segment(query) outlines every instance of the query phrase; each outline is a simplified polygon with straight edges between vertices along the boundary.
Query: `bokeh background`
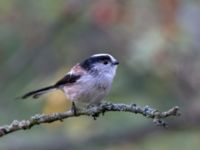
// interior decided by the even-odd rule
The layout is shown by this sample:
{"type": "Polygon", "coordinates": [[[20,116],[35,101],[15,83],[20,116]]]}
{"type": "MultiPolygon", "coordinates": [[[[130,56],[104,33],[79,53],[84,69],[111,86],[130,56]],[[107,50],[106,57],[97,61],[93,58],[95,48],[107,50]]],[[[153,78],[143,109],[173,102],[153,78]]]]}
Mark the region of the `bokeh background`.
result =
{"type": "Polygon", "coordinates": [[[170,126],[167,130],[153,125],[150,119],[137,115],[126,113],[108,113],[94,121],[92,118],[82,117],[68,119],[61,123],[59,122],[37,126],[28,131],[19,131],[8,135],[0,139],[0,150],[7,150],[56,150],[74,150],[78,149],[87,150],[166,150],[189,149],[200,150],[200,133],[199,129],[200,121],[200,47],[200,0],[89,0],[42,0],[38,1],[30,0],[0,0],[0,125],[8,124],[15,119],[27,119],[34,114],[41,113],[63,112],[70,108],[70,103],[61,92],[54,92],[37,100],[28,99],[24,101],[14,99],[30,90],[45,86],[54,83],[64,75],[74,64],[95,53],[110,53],[121,62],[110,94],[106,99],[111,102],[132,103],[151,106],[160,110],[165,110],[176,105],[180,106],[182,113],[182,117],[166,119],[170,126]]]}

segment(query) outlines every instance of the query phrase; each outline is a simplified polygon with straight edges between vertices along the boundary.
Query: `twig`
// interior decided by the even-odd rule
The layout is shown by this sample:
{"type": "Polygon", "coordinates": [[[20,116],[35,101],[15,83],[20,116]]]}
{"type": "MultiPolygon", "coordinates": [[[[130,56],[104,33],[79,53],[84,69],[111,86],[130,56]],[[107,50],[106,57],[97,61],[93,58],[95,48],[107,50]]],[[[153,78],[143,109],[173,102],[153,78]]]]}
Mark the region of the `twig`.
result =
{"type": "Polygon", "coordinates": [[[20,120],[22,121],[15,120],[9,125],[0,126],[0,137],[1,137],[15,131],[20,130],[24,130],[29,129],[33,126],[38,125],[44,123],[50,123],[56,121],[62,121],[67,118],[74,117],[83,116],[92,116],[95,120],[101,113],[103,114],[106,112],[112,111],[127,112],[142,114],[144,116],[148,118],[152,118],[155,124],[163,127],[167,127],[167,124],[162,119],[166,118],[170,116],[178,116],[180,115],[178,106],[176,106],[164,112],[160,112],[148,106],[142,107],[135,104],[129,104],[131,105],[123,104],[101,103],[103,104],[101,104],[97,106],[91,106],[86,109],[78,110],[75,116],[72,111],[68,111],[61,113],[54,113],[49,115],[41,114],[37,114],[33,116],[28,120],[20,120]]]}

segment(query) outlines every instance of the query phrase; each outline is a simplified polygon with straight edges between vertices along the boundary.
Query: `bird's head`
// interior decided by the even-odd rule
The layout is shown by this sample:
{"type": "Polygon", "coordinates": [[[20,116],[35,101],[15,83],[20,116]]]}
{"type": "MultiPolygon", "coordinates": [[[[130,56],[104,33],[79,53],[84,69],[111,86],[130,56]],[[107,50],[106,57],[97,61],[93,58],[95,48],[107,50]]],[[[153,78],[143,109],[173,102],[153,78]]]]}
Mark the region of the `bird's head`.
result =
{"type": "Polygon", "coordinates": [[[117,68],[117,66],[119,63],[112,55],[103,53],[101,54],[95,54],[91,56],[85,60],[81,63],[80,62],[80,66],[84,69],[89,72],[94,72],[100,74],[106,74],[114,76],[117,68]]]}

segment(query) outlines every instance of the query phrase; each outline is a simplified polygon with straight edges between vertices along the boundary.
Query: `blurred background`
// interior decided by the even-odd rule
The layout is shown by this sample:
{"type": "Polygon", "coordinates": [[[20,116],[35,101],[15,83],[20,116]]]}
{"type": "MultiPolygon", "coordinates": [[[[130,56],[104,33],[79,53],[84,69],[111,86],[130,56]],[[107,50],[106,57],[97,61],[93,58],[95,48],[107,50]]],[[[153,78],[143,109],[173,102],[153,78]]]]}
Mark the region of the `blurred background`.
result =
{"type": "Polygon", "coordinates": [[[149,1],[143,0],[45,0],[36,1],[32,0],[0,0],[0,121],[0,125],[9,124],[15,119],[27,119],[34,114],[41,113],[63,112],[69,109],[71,104],[67,101],[62,92],[56,91],[37,100],[30,99],[23,101],[18,101],[14,99],[28,91],[54,83],[64,75],[74,64],[95,53],[109,53],[116,57],[120,62],[119,68],[110,94],[107,98],[108,101],[119,103],[135,103],[139,105],[148,105],[162,111],[166,110],[176,105],[181,106],[182,116],[167,119],[169,126],[169,130],[154,126],[151,120],[139,115],[135,115],[128,113],[106,113],[104,117],[99,117],[95,122],[92,118],[86,117],[70,118],[60,122],[36,126],[29,130],[12,133],[0,139],[0,150],[56,150],[74,150],[78,149],[89,150],[168,150],[187,149],[200,150],[200,133],[199,129],[200,121],[200,47],[200,0],[153,0],[149,1]]]}

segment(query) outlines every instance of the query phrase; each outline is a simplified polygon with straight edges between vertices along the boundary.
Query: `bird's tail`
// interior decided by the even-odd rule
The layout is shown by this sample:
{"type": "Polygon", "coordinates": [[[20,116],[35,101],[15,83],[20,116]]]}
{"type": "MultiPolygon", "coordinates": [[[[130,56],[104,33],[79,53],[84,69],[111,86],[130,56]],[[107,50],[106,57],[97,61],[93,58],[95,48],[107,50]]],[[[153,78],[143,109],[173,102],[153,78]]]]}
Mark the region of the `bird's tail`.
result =
{"type": "Polygon", "coordinates": [[[29,97],[37,98],[42,95],[47,93],[57,88],[53,85],[54,86],[50,86],[43,88],[37,90],[31,91],[25,94],[20,98],[25,99],[29,97]]]}

